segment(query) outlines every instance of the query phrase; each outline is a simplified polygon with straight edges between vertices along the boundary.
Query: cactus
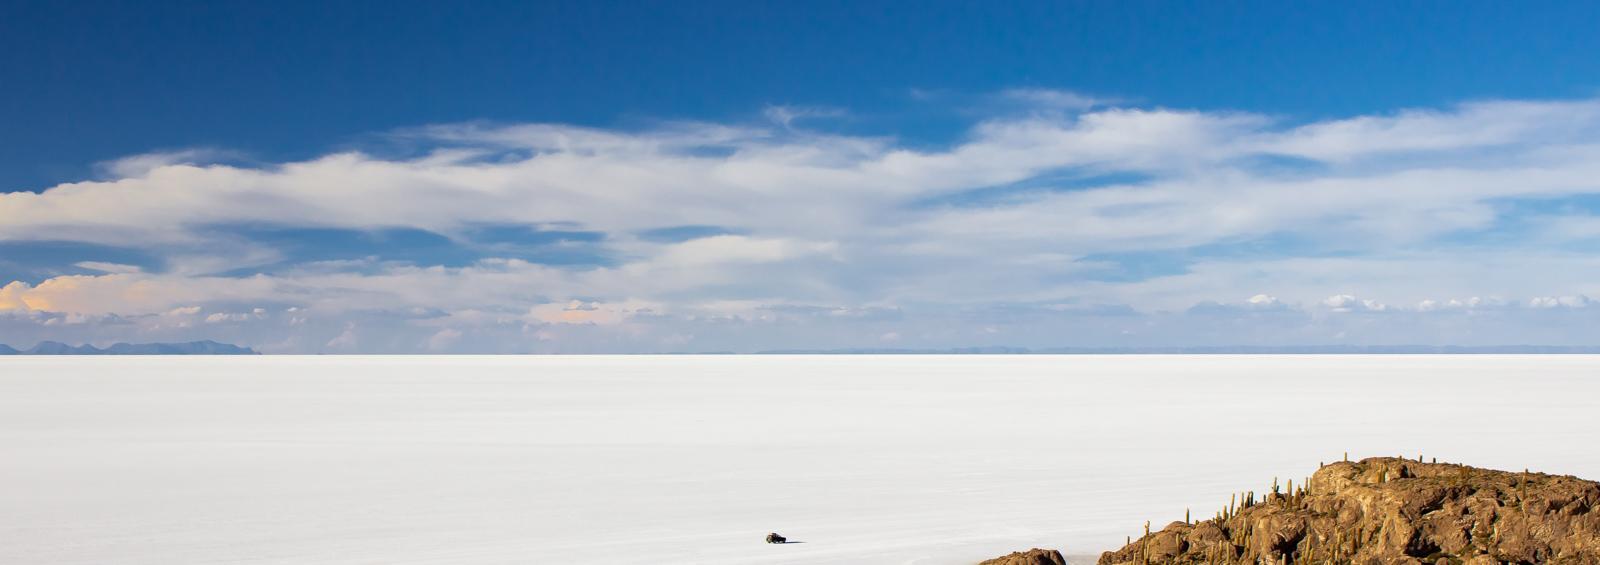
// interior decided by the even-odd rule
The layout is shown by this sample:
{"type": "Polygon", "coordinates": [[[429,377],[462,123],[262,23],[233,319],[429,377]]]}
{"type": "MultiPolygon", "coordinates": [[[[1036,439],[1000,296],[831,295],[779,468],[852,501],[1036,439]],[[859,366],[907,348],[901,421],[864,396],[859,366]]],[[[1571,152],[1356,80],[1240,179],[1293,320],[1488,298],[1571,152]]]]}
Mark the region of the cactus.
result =
{"type": "Polygon", "coordinates": [[[1519,510],[1525,514],[1527,513],[1526,504],[1526,485],[1529,479],[1529,471],[1526,467],[1518,482],[1518,494],[1519,510]]]}
{"type": "Polygon", "coordinates": [[[1149,547],[1150,527],[1150,523],[1148,520],[1144,526],[1144,536],[1141,541],[1141,557],[1143,562],[1147,564],[1149,563],[1149,547]]]}

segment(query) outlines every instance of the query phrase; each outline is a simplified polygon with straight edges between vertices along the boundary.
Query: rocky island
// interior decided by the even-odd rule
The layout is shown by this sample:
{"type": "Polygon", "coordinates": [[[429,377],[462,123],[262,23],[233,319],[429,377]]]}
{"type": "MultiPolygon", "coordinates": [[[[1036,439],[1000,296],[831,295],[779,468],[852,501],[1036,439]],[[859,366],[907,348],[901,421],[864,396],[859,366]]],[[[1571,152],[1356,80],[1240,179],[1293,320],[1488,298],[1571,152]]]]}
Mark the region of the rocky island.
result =
{"type": "MultiPolygon", "coordinates": [[[[1572,477],[1528,472],[1510,472],[1395,457],[1325,464],[1306,481],[1275,486],[1264,493],[1241,492],[1210,520],[1174,522],[1157,531],[1148,531],[1119,550],[1106,552],[1098,559],[1101,565],[1191,564],[1292,564],[1296,563],[1480,565],[1501,564],[1600,564],[1600,483],[1572,477]]],[[[1013,565],[1059,564],[1060,554],[1046,549],[1003,556],[985,563],[1013,565]]]]}

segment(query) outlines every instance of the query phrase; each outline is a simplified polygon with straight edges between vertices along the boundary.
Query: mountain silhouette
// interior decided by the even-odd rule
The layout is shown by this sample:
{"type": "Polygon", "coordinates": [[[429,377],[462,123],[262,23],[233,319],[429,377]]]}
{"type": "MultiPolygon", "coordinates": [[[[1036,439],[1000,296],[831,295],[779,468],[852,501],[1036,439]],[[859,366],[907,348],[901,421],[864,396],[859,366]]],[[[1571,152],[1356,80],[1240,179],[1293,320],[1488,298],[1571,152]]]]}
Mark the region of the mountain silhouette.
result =
{"type": "Polygon", "coordinates": [[[20,350],[0,343],[0,355],[254,355],[259,353],[250,348],[208,340],[183,343],[151,343],[139,344],[117,343],[103,349],[88,344],[76,346],[54,341],[44,341],[27,350],[20,350]]]}

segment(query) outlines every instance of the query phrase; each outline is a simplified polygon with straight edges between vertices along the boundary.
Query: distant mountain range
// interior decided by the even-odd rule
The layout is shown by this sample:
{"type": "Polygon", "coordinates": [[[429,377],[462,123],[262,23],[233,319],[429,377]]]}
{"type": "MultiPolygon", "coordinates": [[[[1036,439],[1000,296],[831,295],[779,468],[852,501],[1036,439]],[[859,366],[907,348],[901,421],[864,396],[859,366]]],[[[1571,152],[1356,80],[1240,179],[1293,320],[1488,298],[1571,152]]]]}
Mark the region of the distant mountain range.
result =
{"type": "Polygon", "coordinates": [[[0,344],[0,355],[254,355],[258,354],[254,349],[207,340],[183,343],[152,343],[140,344],[118,343],[103,349],[88,345],[75,346],[63,343],[51,341],[41,342],[30,349],[20,350],[4,344],[0,344]]]}

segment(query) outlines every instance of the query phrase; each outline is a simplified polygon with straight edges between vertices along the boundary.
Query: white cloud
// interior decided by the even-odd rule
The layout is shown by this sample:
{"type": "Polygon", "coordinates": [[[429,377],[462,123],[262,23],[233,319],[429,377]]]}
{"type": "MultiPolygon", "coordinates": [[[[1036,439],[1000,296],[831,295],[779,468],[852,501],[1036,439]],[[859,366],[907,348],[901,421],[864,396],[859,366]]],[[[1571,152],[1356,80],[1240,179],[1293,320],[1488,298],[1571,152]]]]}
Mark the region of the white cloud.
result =
{"type": "Polygon", "coordinates": [[[138,273],[143,270],[137,266],[105,262],[89,261],[75,263],[75,267],[106,273],[138,273]]]}
{"type": "Polygon", "coordinates": [[[636,313],[650,311],[649,306],[641,304],[609,304],[574,300],[564,304],[541,304],[530,309],[528,317],[531,321],[556,324],[614,325],[625,321],[636,313]]]}
{"type": "Polygon", "coordinates": [[[1574,296],[1553,296],[1537,297],[1530,299],[1529,306],[1535,308],[1584,308],[1592,304],[1592,300],[1586,296],[1580,295],[1574,296]]]}
{"type": "Polygon", "coordinates": [[[1284,307],[1285,305],[1276,297],[1264,294],[1257,294],[1246,300],[1247,304],[1254,308],[1261,309],[1268,309],[1284,307]]]}
{"type": "Polygon", "coordinates": [[[226,156],[225,152],[208,149],[188,149],[176,151],[155,152],[125,157],[97,164],[99,170],[113,177],[124,178],[144,176],[153,170],[174,165],[204,163],[226,156]]]}
{"type": "MultiPolygon", "coordinates": [[[[360,340],[341,320],[380,315],[434,320],[407,344],[424,347],[455,323],[517,328],[519,339],[572,344],[610,332],[642,331],[644,317],[683,324],[793,321],[769,306],[809,305],[831,312],[945,309],[975,313],[1000,304],[1124,305],[1144,315],[1183,311],[1201,301],[1223,300],[1267,319],[1282,311],[1415,313],[1467,310],[1580,308],[1599,289],[1600,260],[1549,244],[1591,239],[1600,231],[1582,204],[1534,218],[1507,202],[1560,202],[1600,193],[1600,101],[1488,101],[1297,124],[1249,113],[1130,107],[1063,91],[1011,90],[999,96],[1039,108],[1029,115],[992,115],[947,147],[922,147],[887,136],[849,135],[792,127],[800,119],[841,115],[837,109],[774,105],[763,112],[774,125],[671,123],[636,131],[543,124],[430,126],[395,134],[435,150],[402,160],[353,151],[260,166],[214,164],[216,152],[142,154],[103,167],[112,178],[64,184],[39,193],[0,193],[0,242],[67,241],[138,248],[159,259],[159,269],[88,260],[75,265],[98,274],[50,277],[0,286],[0,311],[66,323],[66,314],[115,318],[205,316],[214,326],[291,327],[328,334],[283,346],[304,350],[375,347],[386,328],[363,322],[360,340]],[[429,230],[458,240],[486,222],[602,231],[607,260],[580,266],[547,265],[496,256],[457,266],[410,265],[363,258],[294,265],[254,276],[233,275],[290,259],[267,242],[216,235],[216,225],[260,225],[363,230],[397,228],[429,230]],[[1475,247],[1441,237],[1490,231],[1520,223],[1537,225],[1528,239],[1475,247]],[[1117,278],[1126,254],[1173,257],[1154,274],[1117,278]],[[663,242],[637,234],[682,226],[715,226],[722,235],[663,242]],[[1273,289],[1238,304],[1239,289],[1273,289]]],[[[713,349],[720,333],[695,327],[651,337],[658,344],[685,334],[713,349]]],[[[866,317],[832,316],[861,326],[856,338],[870,341],[893,331],[866,317]]],[[[1001,327],[1018,336],[1010,322],[973,315],[962,328],[1001,327]]],[[[1155,340],[1148,328],[1118,327],[1107,332],[1155,340]]]]}
{"type": "Polygon", "coordinates": [[[1262,144],[1263,150],[1327,161],[1345,161],[1356,158],[1398,153],[1414,159],[1417,152],[1433,152],[1531,144],[1538,145],[1564,144],[1592,140],[1594,126],[1600,122],[1600,100],[1571,101],[1494,101],[1465,104],[1448,111],[1430,110],[1407,110],[1388,116],[1366,116],[1308,124],[1283,133],[1267,135],[1262,144]]]}
{"type": "Polygon", "coordinates": [[[1363,299],[1347,294],[1329,296],[1322,301],[1323,306],[1334,312],[1380,312],[1388,310],[1388,305],[1369,299],[1363,299]]]}
{"type": "Polygon", "coordinates": [[[819,118],[836,118],[846,116],[847,112],[839,108],[814,106],[770,105],[763,110],[763,115],[772,122],[785,128],[790,128],[798,121],[819,118]]]}
{"type": "Polygon", "coordinates": [[[354,323],[347,323],[344,330],[337,336],[325,343],[323,347],[330,350],[341,351],[345,351],[352,350],[358,347],[359,343],[356,331],[356,327],[354,323]]]}
{"type": "Polygon", "coordinates": [[[219,312],[208,315],[204,320],[207,324],[212,324],[234,322],[243,322],[258,318],[250,314],[242,313],[227,313],[219,312]]]}
{"type": "Polygon", "coordinates": [[[11,311],[26,311],[31,309],[25,295],[32,289],[31,285],[20,281],[14,281],[0,288],[0,312],[11,311]]]}
{"type": "Polygon", "coordinates": [[[701,267],[710,265],[730,263],[767,263],[783,261],[803,256],[829,253],[837,250],[837,244],[830,242],[812,242],[778,239],[765,239],[734,235],[721,235],[691,240],[665,247],[659,253],[654,261],[659,264],[680,267],[701,267]]]}
{"type": "Polygon", "coordinates": [[[460,340],[463,335],[461,331],[450,328],[445,328],[435,333],[429,338],[427,346],[429,350],[436,351],[447,351],[460,340]]]}
{"type": "Polygon", "coordinates": [[[1042,107],[1071,110],[1083,110],[1108,103],[1112,101],[1097,98],[1070,91],[1051,89],[1024,88],[1004,90],[1000,95],[1004,98],[1042,107]]]}

